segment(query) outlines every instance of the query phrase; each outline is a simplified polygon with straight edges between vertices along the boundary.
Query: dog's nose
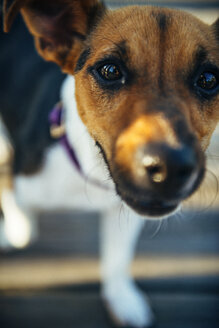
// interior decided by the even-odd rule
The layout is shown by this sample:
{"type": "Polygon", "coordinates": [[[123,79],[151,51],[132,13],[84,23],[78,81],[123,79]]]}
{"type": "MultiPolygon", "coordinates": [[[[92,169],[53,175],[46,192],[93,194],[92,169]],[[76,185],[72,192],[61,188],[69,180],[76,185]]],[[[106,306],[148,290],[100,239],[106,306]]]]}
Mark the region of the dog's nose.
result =
{"type": "Polygon", "coordinates": [[[152,145],[145,146],[141,148],[140,155],[141,166],[145,173],[145,177],[150,183],[154,188],[158,187],[166,187],[172,190],[176,190],[186,184],[197,166],[197,157],[195,151],[190,147],[185,145],[179,148],[172,148],[165,144],[150,144],[152,145]]]}
{"type": "Polygon", "coordinates": [[[160,154],[159,156],[154,154],[146,154],[142,159],[143,168],[144,168],[147,175],[152,182],[157,183],[161,183],[166,180],[167,174],[167,167],[165,161],[161,158],[160,154]]]}

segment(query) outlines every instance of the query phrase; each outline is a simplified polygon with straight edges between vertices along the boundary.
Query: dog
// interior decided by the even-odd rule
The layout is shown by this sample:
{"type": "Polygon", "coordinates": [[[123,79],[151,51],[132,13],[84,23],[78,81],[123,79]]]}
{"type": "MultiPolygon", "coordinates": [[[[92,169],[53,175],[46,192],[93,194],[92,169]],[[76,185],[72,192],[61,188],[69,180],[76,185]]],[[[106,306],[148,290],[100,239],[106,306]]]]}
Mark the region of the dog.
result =
{"type": "Polygon", "coordinates": [[[154,318],[149,303],[134,283],[129,273],[129,268],[133,255],[136,241],[145,219],[165,218],[177,211],[183,202],[197,190],[203,179],[205,171],[205,153],[219,118],[219,19],[212,25],[208,25],[189,14],[179,10],[147,6],[131,6],[111,11],[99,0],[16,0],[8,1],[4,0],[4,30],[8,33],[17,14],[21,12],[28,29],[34,38],[37,51],[46,61],[55,63],[68,75],[66,79],[54,67],[52,63],[43,63],[37,56],[31,61],[25,48],[27,36],[7,56],[15,55],[14,67],[3,65],[6,71],[13,69],[14,78],[9,82],[13,92],[17,91],[17,98],[10,98],[3,87],[1,105],[1,116],[13,146],[13,189],[6,189],[2,191],[1,203],[4,220],[3,233],[5,240],[17,247],[23,247],[36,237],[35,211],[62,208],[80,208],[99,211],[102,215],[102,262],[101,269],[103,281],[102,296],[112,317],[119,326],[147,327],[153,324],[154,318]],[[22,77],[26,87],[22,90],[22,84],[13,82],[17,76],[22,77]],[[22,70],[17,61],[23,55],[22,70]],[[31,75],[40,79],[33,85],[31,75]],[[43,70],[37,68],[37,62],[43,70]]]}

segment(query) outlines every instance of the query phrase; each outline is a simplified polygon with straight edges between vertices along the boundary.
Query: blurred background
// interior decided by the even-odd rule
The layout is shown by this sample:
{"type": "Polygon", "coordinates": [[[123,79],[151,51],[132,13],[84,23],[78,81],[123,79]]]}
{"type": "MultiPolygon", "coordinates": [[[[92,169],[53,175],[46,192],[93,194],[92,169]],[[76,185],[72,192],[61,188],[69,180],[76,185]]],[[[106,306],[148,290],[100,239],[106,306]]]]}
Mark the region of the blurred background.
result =
{"type": "MultiPolygon", "coordinates": [[[[37,327],[70,328],[74,327],[87,328],[107,328],[112,327],[105,315],[99,295],[100,287],[99,264],[99,215],[80,212],[42,213],[39,217],[40,236],[38,240],[32,245],[23,250],[6,252],[0,252],[0,328],[37,327]]],[[[203,186],[193,198],[187,202],[181,212],[175,216],[161,222],[147,221],[138,244],[136,256],[132,269],[134,275],[138,283],[148,295],[158,321],[158,328],[219,328],[219,130],[217,128],[208,151],[208,169],[203,186]]],[[[149,4],[181,8],[191,12],[209,23],[214,22],[219,15],[219,4],[217,0],[202,1],[170,1],[105,1],[112,8],[129,4],[149,4]]],[[[5,175],[1,172],[1,180],[5,175]]]]}

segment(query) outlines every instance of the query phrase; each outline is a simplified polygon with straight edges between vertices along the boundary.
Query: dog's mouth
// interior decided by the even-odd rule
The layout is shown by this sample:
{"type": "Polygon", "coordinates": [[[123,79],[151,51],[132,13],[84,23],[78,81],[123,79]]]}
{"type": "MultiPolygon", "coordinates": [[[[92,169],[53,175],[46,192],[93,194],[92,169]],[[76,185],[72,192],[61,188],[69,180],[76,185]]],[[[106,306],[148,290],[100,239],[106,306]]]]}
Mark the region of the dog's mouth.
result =
{"type": "Polygon", "coordinates": [[[153,196],[148,193],[144,193],[128,192],[127,187],[124,193],[117,184],[116,186],[117,190],[117,191],[117,192],[123,201],[132,209],[139,214],[145,216],[157,218],[162,218],[170,215],[170,214],[175,212],[179,206],[180,202],[182,201],[178,199],[176,200],[163,200],[154,195],[153,196]]]}
{"type": "Polygon", "coordinates": [[[129,206],[136,212],[141,215],[144,215],[149,217],[162,218],[170,215],[170,214],[175,212],[179,206],[180,202],[166,202],[158,200],[136,200],[135,198],[127,197],[122,197],[125,202],[129,206]]]}
{"type": "Polygon", "coordinates": [[[193,194],[200,184],[203,178],[205,170],[204,171],[204,167],[196,176],[191,183],[190,187],[186,189],[182,189],[177,192],[173,193],[167,188],[166,191],[165,196],[158,193],[153,192],[149,189],[143,189],[138,187],[124,179],[120,177],[119,179],[112,179],[119,182],[116,185],[116,189],[118,194],[125,203],[132,209],[139,214],[145,216],[153,218],[164,218],[169,216],[174,213],[180,208],[180,204],[186,199],[193,194]]]}

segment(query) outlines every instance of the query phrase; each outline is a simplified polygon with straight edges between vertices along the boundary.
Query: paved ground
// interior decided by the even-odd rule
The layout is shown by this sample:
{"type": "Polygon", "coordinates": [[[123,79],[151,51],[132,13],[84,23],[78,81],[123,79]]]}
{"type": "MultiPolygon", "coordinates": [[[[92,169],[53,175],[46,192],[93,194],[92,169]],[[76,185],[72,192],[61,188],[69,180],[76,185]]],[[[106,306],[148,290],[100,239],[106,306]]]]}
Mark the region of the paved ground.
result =
{"type": "MultiPolygon", "coordinates": [[[[46,327],[61,328],[75,327],[86,328],[110,328],[114,327],[106,315],[99,294],[98,248],[99,244],[98,225],[99,217],[95,215],[88,215],[84,213],[57,213],[39,217],[41,234],[37,243],[28,249],[0,255],[0,327],[7,328],[17,328],[21,327],[42,328],[46,327]]],[[[219,211],[215,208],[214,211],[200,212],[187,212],[180,217],[172,218],[164,222],[158,232],[156,222],[147,222],[139,242],[136,259],[133,266],[133,272],[144,292],[148,295],[157,319],[157,328],[219,328],[219,211]]]]}
{"type": "MultiPolygon", "coordinates": [[[[5,328],[71,328],[113,328],[106,315],[99,297],[99,284],[89,284],[91,285],[73,286],[70,285],[65,288],[50,289],[38,291],[25,291],[17,293],[9,293],[0,298],[0,327],[5,328]]],[[[148,294],[157,319],[157,328],[219,328],[219,299],[218,295],[219,289],[218,279],[214,277],[210,278],[194,279],[181,280],[183,279],[160,279],[144,280],[140,285],[148,294]]]]}

